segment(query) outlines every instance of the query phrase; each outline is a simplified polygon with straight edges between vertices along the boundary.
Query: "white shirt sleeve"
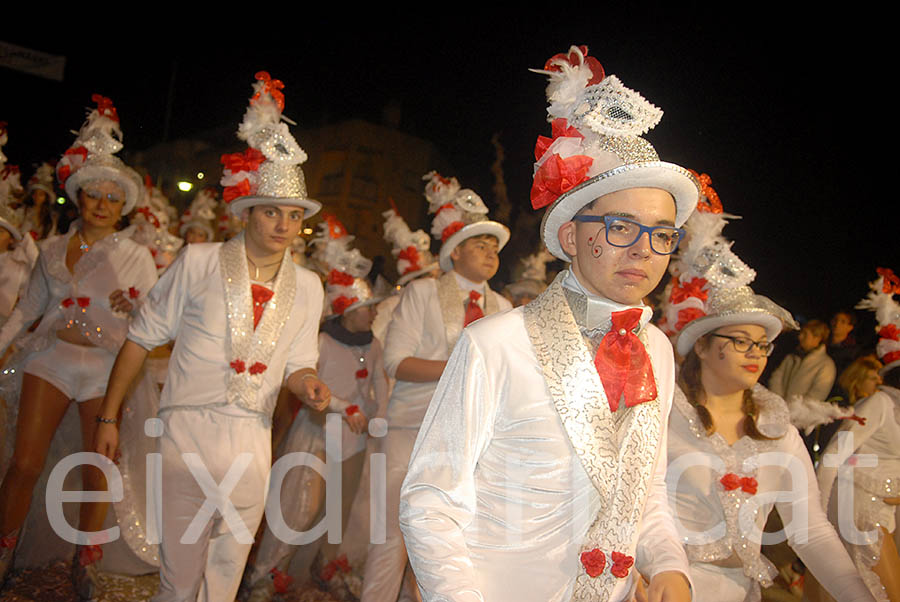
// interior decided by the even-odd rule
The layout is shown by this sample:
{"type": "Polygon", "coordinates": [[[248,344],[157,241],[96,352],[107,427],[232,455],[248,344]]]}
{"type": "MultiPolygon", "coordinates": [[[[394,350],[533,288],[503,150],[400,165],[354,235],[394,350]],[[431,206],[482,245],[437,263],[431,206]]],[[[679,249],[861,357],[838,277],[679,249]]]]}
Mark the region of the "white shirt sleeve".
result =
{"type": "Polygon", "coordinates": [[[319,278],[307,270],[302,269],[298,271],[298,286],[302,286],[306,298],[299,306],[296,300],[294,311],[305,311],[304,319],[299,331],[293,340],[285,367],[285,378],[300,370],[309,368],[316,369],[319,353],[318,341],[319,319],[322,314],[324,298],[324,292],[319,278]]]}
{"type": "Polygon", "coordinates": [[[484,601],[462,531],[472,522],[476,509],[475,468],[481,455],[491,439],[497,399],[479,352],[464,329],[450,358],[422,424],[401,491],[399,522],[424,601],[484,601]]]}
{"type": "Polygon", "coordinates": [[[189,291],[188,264],[193,255],[190,244],[166,270],[150,291],[145,301],[141,305],[130,325],[127,338],[149,350],[164,344],[176,337],[189,291]]]}
{"type": "Polygon", "coordinates": [[[780,489],[792,492],[792,499],[788,501],[776,501],[776,507],[787,531],[789,544],[817,579],[835,599],[843,601],[873,601],[874,599],[856,569],[839,537],[825,515],[820,502],[820,494],[813,468],[804,444],[795,428],[790,427],[785,437],[786,451],[796,459],[783,473],[784,477],[780,489]],[[801,469],[801,474],[796,474],[796,469],[801,469]]]}
{"type": "MultiPolygon", "coordinates": [[[[408,285],[401,294],[400,300],[393,313],[386,336],[384,355],[384,364],[389,377],[396,378],[396,369],[402,361],[409,357],[415,357],[423,336],[427,299],[425,294],[427,285],[434,285],[428,281],[414,281],[408,285]]],[[[434,325],[441,328],[443,325],[434,325]]]]}

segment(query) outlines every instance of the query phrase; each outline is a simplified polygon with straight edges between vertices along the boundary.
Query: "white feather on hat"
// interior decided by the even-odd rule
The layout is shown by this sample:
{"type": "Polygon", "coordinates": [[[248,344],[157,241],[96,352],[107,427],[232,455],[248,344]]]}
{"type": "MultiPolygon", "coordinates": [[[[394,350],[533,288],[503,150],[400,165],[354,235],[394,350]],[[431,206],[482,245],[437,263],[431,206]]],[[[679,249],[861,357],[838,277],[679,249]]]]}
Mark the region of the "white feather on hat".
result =
{"type": "Polygon", "coordinates": [[[431,270],[437,265],[430,251],[430,239],[427,233],[420,229],[415,231],[411,230],[405,220],[392,208],[382,214],[385,218],[384,227],[384,239],[392,245],[392,253],[397,262],[396,268],[399,275],[398,284],[402,285],[410,280],[431,270]]]}
{"type": "Polygon", "coordinates": [[[362,255],[358,249],[348,247],[354,238],[334,215],[325,213],[319,227],[319,231],[311,242],[316,248],[314,257],[322,268],[326,271],[326,302],[331,314],[340,315],[363,306],[379,302],[381,298],[373,295],[371,288],[365,278],[372,266],[372,261],[362,255]]]}
{"type": "Polygon", "coordinates": [[[900,303],[894,300],[894,295],[900,293],[900,279],[891,269],[883,268],[877,268],[878,278],[870,283],[870,293],[855,306],[859,309],[867,309],[873,311],[877,322],[876,331],[879,337],[876,347],[876,353],[884,365],[880,372],[881,376],[900,365],[900,303]]]}

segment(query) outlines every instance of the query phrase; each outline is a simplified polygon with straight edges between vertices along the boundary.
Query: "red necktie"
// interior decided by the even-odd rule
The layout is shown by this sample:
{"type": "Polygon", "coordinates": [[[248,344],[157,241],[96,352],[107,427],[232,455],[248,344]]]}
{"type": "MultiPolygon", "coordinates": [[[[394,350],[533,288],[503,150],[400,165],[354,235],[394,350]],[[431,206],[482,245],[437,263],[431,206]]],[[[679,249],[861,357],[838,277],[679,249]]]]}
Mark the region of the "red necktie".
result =
{"type": "Polygon", "coordinates": [[[274,293],[267,288],[256,284],[252,284],[251,287],[253,302],[254,330],[257,326],[262,316],[266,304],[272,297],[274,293]]]}
{"type": "Polygon", "coordinates": [[[651,362],[645,348],[633,330],[639,324],[642,313],[641,309],[634,308],[611,313],[612,325],[609,331],[600,342],[594,359],[594,363],[605,390],[611,411],[615,412],[618,408],[620,399],[624,396],[626,406],[630,407],[657,398],[657,391],[651,362]]]}
{"type": "Polygon", "coordinates": [[[484,314],[481,308],[478,304],[481,294],[473,290],[469,294],[469,301],[466,306],[464,322],[464,326],[468,325],[472,322],[484,316],[484,314]]]}

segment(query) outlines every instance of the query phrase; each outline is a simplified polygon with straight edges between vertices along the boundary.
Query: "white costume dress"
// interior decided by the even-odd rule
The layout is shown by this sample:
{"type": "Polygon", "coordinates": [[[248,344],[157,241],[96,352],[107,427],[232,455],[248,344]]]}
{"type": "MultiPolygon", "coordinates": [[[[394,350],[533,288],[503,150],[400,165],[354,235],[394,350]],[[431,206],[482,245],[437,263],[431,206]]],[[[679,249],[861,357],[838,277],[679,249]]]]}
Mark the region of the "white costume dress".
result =
{"type": "MultiPolygon", "coordinates": [[[[116,289],[131,291],[130,301],[139,306],[157,279],[155,265],[148,250],[130,239],[130,229],[114,233],[94,243],[89,251],[79,259],[70,274],[65,264],[67,246],[77,227],[74,223],[69,233],[44,240],[38,245],[41,251],[30,277],[27,291],[0,332],[0,353],[14,342],[18,350],[9,360],[0,379],[0,394],[7,402],[7,423],[0,473],[4,475],[13,450],[22,372],[30,372],[46,380],[78,402],[102,396],[118,349],[124,341],[130,316],[110,310],[109,296],[116,289]],[[74,345],[57,339],[56,332],[66,328],[79,328],[95,346],[74,345]],[[36,319],[43,317],[39,325],[32,333],[22,334],[36,319]]],[[[58,559],[70,560],[75,546],[58,537],[48,522],[44,499],[48,476],[59,459],[83,450],[78,412],[73,403],[55,433],[45,464],[45,469],[35,488],[30,513],[21,533],[15,566],[39,566],[58,559]]],[[[66,488],[80,489],[80,471],[72,470],[66,480],[66,488]]],[[[77,505],[68,504],[65,513],[70,525],[77,525],[77,505]]],[[[126,498],[131,491],[126,486],[126,498]]]]}
{"type": "Polygon", "coordinates": [[[424,600],[553,602],[573,600],[628,600],[633,593],[634,570],[619,577],[612,573],[614,553],[632,557],[636,569],[649,579],[663,570],[688,574],[687,561],[668,508],[665,485],[665,426],[671,403],[675,373],[670,342],[659,330],[648,324],[650,309],[644,310],[639,337],[651,359],[659,393],[654,400],[612,412],[593,361],[593,354],[578,324],[588,315],[605,314],[606,331],[609,325],[611,302],[579,295],[577,280],[566,270],[531,304],[478,321],[463,332],[446,368],[420,430],[401,495],[400,522],[424,600]],[[606,557],[605,569],[596,577],[589,577],[580,556],[593,548],[606,557]]]}
{"type": "MultiPolygon", "coordinates": [[[[838,496],[841,490],[852,491],[852,516],[856,529],[874,535],[868,541],[848,542],[846,533],[841,532],[845,545],[872,593],[880,600],[887,599],[879,578],[872,570],[879,560],[883,541],[882,527],[890,533],[896,533],[898,506],[887,504],[882,500],[900,496],[900,389],[881,385],[880,390],[854,406],[854,414],[865,419],[865,426],[850,420],[844,421],[841,428],[830,441],[817,468],[823,503],[833,524],[840,526],[838,496]],[[852,434],[852,441],[842,445],[840,437],[847,437],[843,433],[852,434]],[[840,474],[839,468],[853,466],[852,473],[840,474]],[[872,455],[878,462],[873,466],[869,465],[872,455]]],[[[842,511],[849,512],[845,506],[842,511]]]]}
{"type": "MultiPolygon", "coordinates": [[[[384,411],[388,393],[381,345],[377,339],[366,345],[349,345],[341,343],[324,332],[319,332],[319,378],[329,387],[332,394],[329,412],[343,413],[353,404],[370,420],[384,411]]],[[[290,469],[281,484],[280,491],[269,490],[269,496],[280,495],[282,515],[287,525],[295,531],[308,531],[321,515],[325,491],[317,486],[312,493],[309,482],[324,477],[310,467],[290,469]]],[[[317,412],[302,407],[278,451],[278,457],[295,452],[304,452],[321,456],[325,449],[325,420],[327,412],[317,412]]],[[[293,545],[279,538],[267,525],[257,553],[250,579],[251,584],[264,577],[275,567],[286,572],[287,560],[291,558],[293,545]]],[[[336,458],[327,458],[329,462],[343,462],[366,451],[367,435],[353,433],[343,419],[341,425],[341,456],[336,458]]],[[[367,483],[360,484],[359,479],[362,464],[361,457],[354,462],[354,474],[345,474],[340,497],[343,513],[341,527],[345,532],[348,510],[356,492],[356,484],[368,487],[367,483]]],[[[304,560],[308,562],[313,557],[310,553],[304,560]]]]}
{"type": "Polygon", "coordinates": [[[263,514],[271,460],[271,417],[280,388],[288,375],[305,368],[315,368],[317,356],[316,337],[324,294],[318,277],[293,263],[286,252],[258,325],[253,327],[253,302],[242,234],[225,243],[191,244],[165,272],[132,324],[127,337],[148,350],[175,339],[168,375],[161,397],[159,415],[165,426],[160,442],[163,485],[160,587],[156,600],[198,599],[205,600],[234,599],[252,539],[263,514]],[[186,531],[208,497],[193,475],[205,470],[216,485],[231,477],[230,486],[213,498],[218,503],[231,503],[236,513],[192,524],[194,543],[180,543],[181,538],[192,539],[186,531]]]}
{"type": "Polygon", "coordinates": [[[11,314],[19,298],[25,295],[30,275],[38,257],[38,249],[33,240],[30,236],[25,236],[15,249],[0,254],[0,328],[11,314]]]}
{"type": "MultiPolygon", "coordinates": [[[[453,347],[463,330],[466,304],[471,290],[482,293],[483,310],[486,316],[512,307],[508,301],[488,287],[486,283],[474,284],[451,270],[438,279],[422,279],[411,282],[403,291],[388,328],[385,350],[385,366],[389,377],[395,378],[397,368],[404,359],[411,357],[429,360],[447,360],[453,347]]],[[[389,430],[378,451],[386,453],[386,499],[384,508],[377,499],[376,516],[384,521],[385,543],[371,543],[367,557],[362,598],[363,602],[396,602],[407,560],[407,553],[398,521],[399,494],[420,425],[438,382],[414,382],[397,380],[393,388],[387,411],[389,430]]]]}
{"type": "Polygon", "coordinates": [[[809,456],[797,431],[790,423],[789,411],[781,398],[758,384],[752,391],[758,410],[757,422],[760,432],[774,439],[758,440],[745,436],[730,446],[718,432],[708,437],[696,411],[680,389],[676,389],[673,413],[670,418],[668,448],[669,467],[667,476],[671,507],[690,559],[695,601],[735,602],[760,600],[760,586],[769,587],[778,571],[760,552],[760,535],[774,506],[782,518],[790,545],[816,577],[839,601],[872,600],[819,504],[819,492],[809,456]]]}

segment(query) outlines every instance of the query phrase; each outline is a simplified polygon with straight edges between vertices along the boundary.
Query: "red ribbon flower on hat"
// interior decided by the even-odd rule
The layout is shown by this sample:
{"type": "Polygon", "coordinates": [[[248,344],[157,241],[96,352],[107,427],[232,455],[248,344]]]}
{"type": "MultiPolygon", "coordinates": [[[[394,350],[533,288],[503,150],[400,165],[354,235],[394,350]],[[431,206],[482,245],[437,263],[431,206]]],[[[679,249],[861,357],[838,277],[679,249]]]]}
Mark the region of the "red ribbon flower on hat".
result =
{"type": "Polygon", "coordinates": [[[896,294],[900,293],[900,279],[891,269],[885,268],[877,268],[877,273],[883,277],[883,293],[896,294]]]}
{"type": "Polygon", "coordinates": [[[398,259],[406,260],[409,264],[401,275],[409,273],[421,269],[420,265],[421,257],[418,249],[413,245],[411,245],[399,252],[398,259]]]}
{"type": "Polygon", "coordinates": [[[451,223],[451,224],[442,230],[441,237],[442,243],[447,241],[446,240],[464,227],[464,223],[461,221],[456,221],[451,223]]]}
{"type": "Polygon", "coordinates": [[[593,162],[592,158],[585,155],[574,155],[565,159],[561,158],[558,154],[554,154],[543,163],[535,174],[530,194],[531,204],[534,209],[540,209],[553,203],[559,196],[577,186],[588,179],[587,172],[593,162]]]}
{"type": "Polygon", "coordinates": [[[119,122],[119,117],[111,99],[110,99],[99,94],[93,94],[91,98],[93,102],[97,103],[97,109],[99,114],[116,122],[119,122]]]}
{"type": "Polygon", "coordinates": [[[720,480],[720,482],[726,491],[731,491],[739,488],[746,493],[753,495],[757,494],[758,483],[756,479],[752,477],[741,477],[734,473],[726,473],[720,480]]]}
{"type": "Polygon", "coordinates": [[[601,82],[605,76],[604,70],[600,62],[594,57],[588,56],[588,49],[586,45],[577,46],[584,60],[580,61],[577,53],[573,51],[568,54],[559,53],[555,55],[546,61],[544,68],[547,71],[561,71],[560,62],[566,62],[574,67],[583,64],[587,65],[592,72],[592,76],[587,85],[595,85],[601,82]]]}
{"type": "Polygon", "coordinates": [[[226,187],[223,192],[223,200],[228,203],[237,198],[250,195],[251,191],[250,181],[246,178],[235,185],[226,187]]]}
{"type": "Polygon", "coordinates": [[[573,126],[568,126],[568,121],[564,118],[558,118],[553,120],[551,125],[552,129],[552,137],[538,136],[535,148],[535,160],[539,161],[557,138],[564,137],[575,137],[583,139],[583,135],[573,126]]]}
{"type": "Polygon", "coordinates": [[[258,101],[263,93],[269,93],[281,112],[284,108],[284,96],[281,91],[284,87],[282,80],[272,79],[269,73],[265,71],[260,71],[255,74],[256,79],[264,83],[262,89],[255,93],[250,102],[258,101]]]}
{"type": "Polygon", "coordinates": [[[701,174],[691,169],[687,170],[697,179],[700,184],[702,197],[698,201],[697,206],[697,210],[701,212],[720,214],[723,212],[723,207],[718,194],[711,185],[711,177],[707,174],[701,174]]]}
{"type": "Polygon", "coordinates": [[[679,310],[678,315],[678,320],[675,325],[675,331],[679,332],[689,323],[696,319],[703,317],[707,315],[704,311],[698,308],[689,307],[679,310]]]}
{"type": "Polygon", "coordinates": [[[702,289],[708,283],[706,279],[698,277],[694,277],[690,281],[682,282],[679,278],[673,287],[670,296],[670,303],[675,304],[681,303],[689,298],[694,297],[699,299],[705,302],[708,297],[708,292],[702,289]]]}
{"type": "Polygon", "coordinates": [[[333,239],[338,239],[342,238],[348,234],[347,230],[343,224],[339,221],[335,215],[328,213],[322,214],[327,224],[329,237],[333,239]]]}
{"type": "Polygon", "coordinates": [[[261,151],[253,148],[248,148],[243,152],[225,154],[221,155],[220,160],[226,170],[228,170],[233,174],[243,171],[256,172],[260,165],[266,159],[261,151]]]}
{"type": "Polygon", "coordinates": [[[888,339],[896,341],[900,341],[900,329],[894,324],[889,324],[879,329],[877,333],[880,338],[888,339]]]}
{"type": "Polygon", "coordinates": [[[358,301],[358,297],[349,298],[345,295],[341,295],[332,301],[332,309],[334,313],[339,315],[344,313],[345,310],[356,302],[358,301]]]}
{"type": "Polygon", "coordinates": [[[351,275],[333,268],[328,275],[328,282],[333,285],[352,286],[354,282],[354,277],[351,275]]]}
{"type": "Polygon", "coordinates": [[[281,594],[287,593],[289,587],[293,581],[293,577],[275,567],[270,570],[270,574],[272,575],[273,585],[276,593],[281,594]]]}
{"type": "Polygon", "coordinates": [[[619,406],[620,399],[624,397],[626,407],[632,407],[638,404],[653,400],[657,397],[657,390],[651,361],[643,344],[632,330],[640,324],[642,309],[632,308],[623,311],[611,312],[612,325],[609,331],[602,339],[595,355],[594,362],[605,391],[611,411],[615,412],[619,406]]]}

